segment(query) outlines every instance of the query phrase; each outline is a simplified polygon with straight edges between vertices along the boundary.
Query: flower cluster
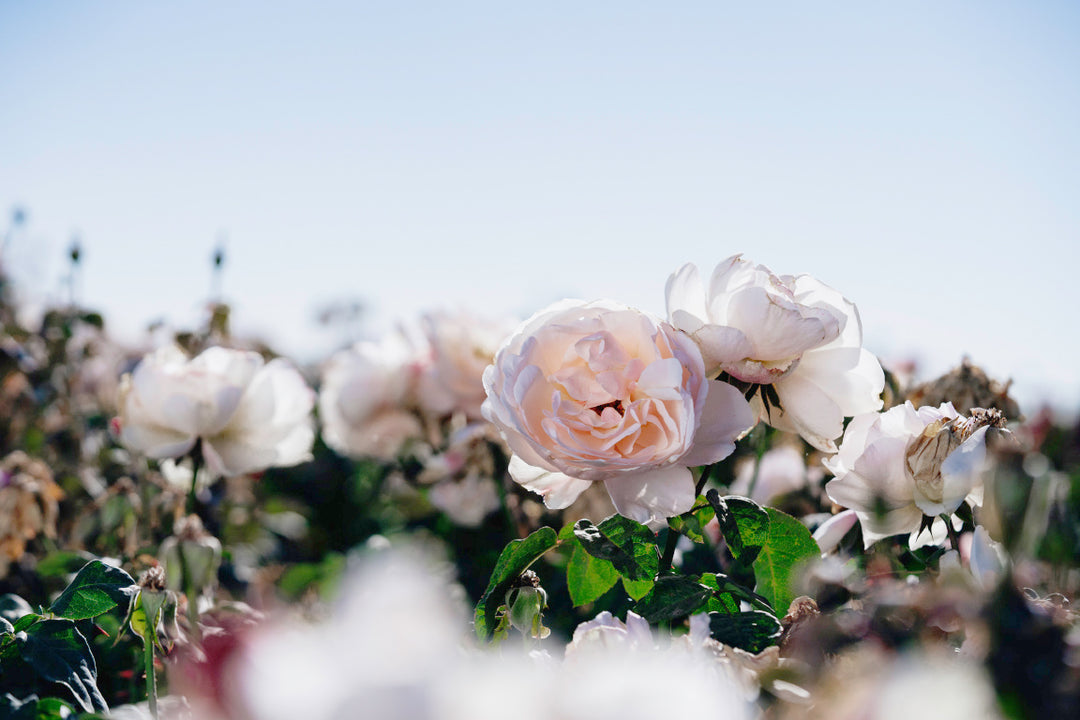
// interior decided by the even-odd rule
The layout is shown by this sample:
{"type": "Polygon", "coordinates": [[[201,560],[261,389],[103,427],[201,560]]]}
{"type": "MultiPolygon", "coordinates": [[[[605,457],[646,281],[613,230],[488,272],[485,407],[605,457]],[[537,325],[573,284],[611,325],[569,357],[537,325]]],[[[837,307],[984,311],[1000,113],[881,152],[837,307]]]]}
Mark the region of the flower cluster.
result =
{"type": "Polygon", "coordinates": [[[697,494],[690,467],[711,465],[733,453],[737,441],[761,418],[780,429],[796,432],[820,450],[835,452],[845,416],[880,409],[884,375],[875,357],[862,348],[861,325],[854,304],[810,276],[780,277],[735,255],[717,266],[707,292],[694,266],[686,265],[667,282],[668,323],[612,301],[562,301],[534,315],[505,343],[483,377],[488,396],[484,415],[500,429],[514,454],[509,470],[517,482],[541,495],[549,508],[565,508],[592,483],[603,482],[619,513],[659,529],[667,518],[689,511],[697,494]]]}

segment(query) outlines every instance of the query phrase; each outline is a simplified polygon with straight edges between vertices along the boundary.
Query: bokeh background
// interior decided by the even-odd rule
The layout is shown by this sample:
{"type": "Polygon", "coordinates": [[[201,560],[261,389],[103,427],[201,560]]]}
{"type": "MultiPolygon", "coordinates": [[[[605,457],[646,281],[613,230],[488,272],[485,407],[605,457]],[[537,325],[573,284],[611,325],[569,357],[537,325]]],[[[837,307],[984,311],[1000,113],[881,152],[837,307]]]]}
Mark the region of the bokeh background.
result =
{"type": "Polygon", "coordinates": [[[1044,399],[1068,415],[1079,409],[1080,205],[1080,5],[1071,2],[739,3],[269,3],[0,2],[0,259],[16,278],[27,310],[75,298],[105,313],[113,333],[136,341],[150,322],[194,325],[215,293],[232,305],[235,330],[257,334],[302,362],[315,362],[350,338],[377,335],[422,311],[449,305],[491,314],[525,316],[558,297],[608,297],[662,314],[667,275],[688,260],[708,268],[737,251],[782,273],[811,273],[857,302],[868,347],[888,362],[918,359],[921,377],[934,377],[967,356],[1013,386],[1025,412],[1044,399]],[[318,315],[358,303],[363,311],[356,323],[319,324],[318,315]],[[227,256],[218,287],[211,279],[210,258],[220,245],[227,256]],[[73,240],[82,247],[81,266],[73,280],[66,257],[73,240]]]}

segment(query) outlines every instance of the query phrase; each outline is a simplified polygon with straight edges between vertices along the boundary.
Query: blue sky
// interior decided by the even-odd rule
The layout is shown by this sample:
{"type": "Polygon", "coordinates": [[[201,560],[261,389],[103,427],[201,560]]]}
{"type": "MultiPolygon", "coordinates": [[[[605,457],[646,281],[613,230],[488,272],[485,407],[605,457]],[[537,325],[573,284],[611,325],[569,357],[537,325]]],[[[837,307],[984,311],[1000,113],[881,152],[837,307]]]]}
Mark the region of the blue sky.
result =
{"type": "Polygon", "coordinates": [[[240,329],[260,333],[300,361],[322,358],[340,338],[313,324],[316,308],[330,301],[361,298],[371,334],[427,309],[451,304],[493,314],[527,315],[561,296],[606,297],[662,313],[664,281],[684,261],[709,267],[737,251],[782,273],[808,272],[845,293],[861,308],[867,347],[887,358],[919,356],[926,375],[946,370],[966,353],[1000,377],[1012,376],[1022,400],[1050,397],[1064,410],[1080,409],[1078,264],[1080,251],[1080,6],[1067,2],[745,3],[184,3],[0,2],[0,213],[21,204],[31,216],[5,257],[31,300],[60,298],[64,251],[76,233],[86,250],[80,297],[105,311],[116,332],[130,336],[154,318],[190,326],[209,292],[209,258],[218,236],[228,237],[224,287],[240,329]]]}

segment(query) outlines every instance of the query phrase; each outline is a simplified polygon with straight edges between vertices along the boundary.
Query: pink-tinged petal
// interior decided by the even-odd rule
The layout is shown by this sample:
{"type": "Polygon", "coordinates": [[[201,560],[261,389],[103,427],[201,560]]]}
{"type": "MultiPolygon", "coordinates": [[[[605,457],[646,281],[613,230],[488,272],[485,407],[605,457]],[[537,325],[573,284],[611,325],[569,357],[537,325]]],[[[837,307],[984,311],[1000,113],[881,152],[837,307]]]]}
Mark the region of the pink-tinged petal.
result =
{"type": "Polygon", "coordinates": [[[665,526],[667,519],[687,511],[692,507],[695,499],[693,475],[687,467],[675,465],[654,470],[617,476],[603,481],[619,514],[646,525],[655,531],[665,526]]]}
{"type": "Polygon", "coordinates": [[[704,322],[708,317],[704,287],[695,264],[686,264],[668,278],[665,289],[666,305],[668,316],[675,326],[685,330],[680,324],[679,320],[686,321],[683,317],[676,318],[676,311],[684,313],[700,322],[704,322]]]}
{"type": "Polygon", "coordinates": [[[640,391],[651,397],[661,400],[679,400],[681,396],[681,390],[684,368],[677,358],[667,358],[653,362],[645,368],[637,382],[637,386],[640,391]]]}
{"type": "Polygon", "coordinates": [[[814,531],[813,536],[823,555],[832,552],[843,538],[854,526],[858,520],[856,512],[849,509],[836,514],[824,522],[814,531]]]}
{"type": "Polygon", "coordinates": [[[732,327],[717,325],[706,325],[689,334],[699,347],[702,354],[707,374],[712,377],[719,373],[724,365],[740,362],[753,355],[754,348],[743,331],[732,327]]]}
{"type": "Polygon", "coordinates": [[[680,461],[690,467],[712,464],[729,456],[734,450],[736,440],[750,430],[755,425],[755,416],[749,405],[741,393],[731,385],[718,381],[708,381],[708,393],[701,413],[691,449],[680,461]]]}
{"type": "Polygon", "coordinates": [[[827,345],[822,347],[860,347],[862,343],[862,329],[861,320],[856,306],[839,292],[809,275],[799,275],[790,280],[795,300],[801,304],[812,306],[830,312],[839,320],[840,334],[827,345]]]}
{"type": "Polygon", "coordinates": [[[551,509],[564,509],[570,505],[591,485],[590,481],[574,478],[559,472],[552,472],[528,464],[515,454],[511,458],[508,469],[513,480],[533,492],[542,496],[545,506],[551,509]]]}
{"type": "MultiPolygon", "coordinates": [[[[801,376],[796,372],[773,385],[780,401],[781,410],[778,414],[773,409],[773,414],[790,423],[805,440],[823,452],[833,453],[837,451],[834,440],[842,435],[844,416],[838,405],[821,389],[801,376]]],[[[780,425],[770,421],[776,428],[783,429],[780,425]]]]}
{"type": "Polygon", "coordinates": [[[789,361],[797,358],[806,351],[820,346],[835,338],[839,331],[835,318],[824,311],[800,307],[763,287],[745,288],[729,301],[727,324],[741,329],[748,334],[754,348],[752,359],[762,362],[789,361]]]}

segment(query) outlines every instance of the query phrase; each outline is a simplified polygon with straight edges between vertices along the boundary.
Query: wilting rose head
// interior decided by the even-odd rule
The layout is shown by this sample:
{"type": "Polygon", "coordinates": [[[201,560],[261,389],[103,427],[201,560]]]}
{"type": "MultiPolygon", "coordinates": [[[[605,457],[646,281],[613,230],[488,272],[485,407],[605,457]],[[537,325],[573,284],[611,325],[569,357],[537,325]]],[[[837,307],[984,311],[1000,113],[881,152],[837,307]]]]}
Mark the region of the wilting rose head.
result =
{"type": "Polygon", "coordinates": [[[836,503],[856,511],[867,547],[878,539],[899,534],[918,534],[924,518],[953,513],[966,500],[975,505],[982,504],[982,473],[987,463],[986,434],[993,427],[1000,427],[999,415],[973,413],[971,418],[960,417],[949,402],[936,408],[927,406],[916,409],[908,402],[884,412],[856,416],[849,424],[837,454],[824,460],[825,467],[836,476],[825,485],[828,495],[836,503]]]}
{"type": "Polygon", "coordinates": [[[749,393],[758,417],[779,429],[799,434],[817,448],[826,452],[836,452],[834,440],[842,434],[844,417],[880,409],[884,375],[876,358],[862,348],[862,327],[855,305],[834,290],[808,275],[778,276],[762,265],[754,265],[737,254],[718,264],[706,288],[693,264],[685,265],[668,279],[666,290],[668,316],[673,326],[689,334],[700,347],[709,378],[724,373],[727,379],[749,393]]]}
{"type": "Polygon", "coordinates": [[[608,301],[562,301],[540,312],[524,323],[499,351],[484,375],[486,418],[498,426],[514,454],[509,469],[516,482],[542,495],[548,508],[568,507],[591,482],[603,482],[620,514],[658,527],[665,518],[688,510],[694,501],[694,481],[688,467],[716,462],[732,452],[735,439],[753,424],[749,405],[731,385],[707,380],[700,352],[688,336],[642,312],[608,301]]]}

